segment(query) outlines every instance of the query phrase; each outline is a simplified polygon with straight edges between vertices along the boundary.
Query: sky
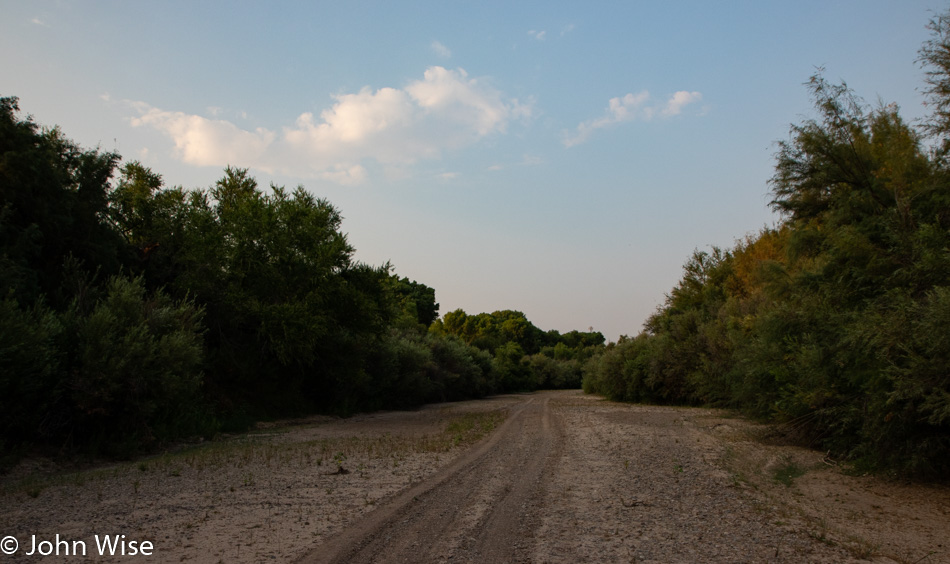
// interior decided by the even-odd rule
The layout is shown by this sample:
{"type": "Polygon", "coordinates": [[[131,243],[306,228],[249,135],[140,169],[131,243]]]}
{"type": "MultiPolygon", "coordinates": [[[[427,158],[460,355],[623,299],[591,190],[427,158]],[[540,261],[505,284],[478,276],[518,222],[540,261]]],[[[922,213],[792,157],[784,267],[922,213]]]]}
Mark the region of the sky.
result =
{"type": "Polygon", "coordinates": [[[948,10],[944,3],[926,0],[523,2],[424,1],[420,2],[285,2],[0,0],[0,96],[17,96],[22,113],[47,126],[57,125],[80,146],[120,152],[125,162],[137,160],[163,176],[166,186],[210,188],[228,165],[248,169],[261,186],[303,187],[339,208],[356,260],[375,265],[391,262],[395,273],[435,288],[442,314],[461,308],[470,314],[517,309],[542,330],[600,330],[608,340],[637,333],[682,276],[682,266],[695,250],[725,247],[780,220],[767,205],[778,142],[789,138],[790,126],[814,116],[806,82],[820,68],[829,82],[845,82],[871,106],[895,102],[909,122],[925,117],[923,70],[916,61],[931,18],[948,10]]]}

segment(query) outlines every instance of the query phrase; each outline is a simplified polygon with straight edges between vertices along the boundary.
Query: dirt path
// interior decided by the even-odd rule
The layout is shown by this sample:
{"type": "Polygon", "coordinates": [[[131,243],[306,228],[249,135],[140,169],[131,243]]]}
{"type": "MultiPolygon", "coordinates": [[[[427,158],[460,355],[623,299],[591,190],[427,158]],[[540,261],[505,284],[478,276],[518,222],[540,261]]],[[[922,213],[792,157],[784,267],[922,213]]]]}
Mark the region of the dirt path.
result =
{"type": "Polygon", "coordinates": [[[506,562],[526,560],[530,555],[530,540],[538,526],[545,484],[553,472],[563,446],[563,433],[552,419],[551,396],[532,396],[511,408],[511,414],[489,440],[461,457],[434,477],[404,492],[386,506],[301,560],[306,563],[435,562],[453,561],[506,562]]]}
{"type": "Polygon", "coordinates": [[[227,563],[256,562],[538,562],[898,562],[902,564],[950,563],[950,488],[903,484],[849,474],[815,451],[774,443],[772,428],[729,417],[722,411],[616,404],[571,390],[429,406],[417,411],[368,414],[346,419],[319,418],[260,429],[256,434],[200,445],[138,461],[69,472],[32,460],[0,479],[0,536],[16,538],[23,549],[1,561],[44,562],[127,562],[135,558],[92,555],[94,534],[111,534],[154,543],[153,562],[227,563]],[[84,540],[89,555],[26,556],[33,534],[38,539],[84,540]]]}
{"type": "Polygon", "coordinates": [[[732,473],[724,468],[722,442],[689,418],[713,412],[608,404],[575,394],[547,393],[531,396],[511,408],[510,416],[489,441],[455,461],[437,475],[394,498],[388,504],[301,559],[301,563],[348,562],[859,562],[854,549],[828,539],[826,533],[783,520],[732,473]]]}

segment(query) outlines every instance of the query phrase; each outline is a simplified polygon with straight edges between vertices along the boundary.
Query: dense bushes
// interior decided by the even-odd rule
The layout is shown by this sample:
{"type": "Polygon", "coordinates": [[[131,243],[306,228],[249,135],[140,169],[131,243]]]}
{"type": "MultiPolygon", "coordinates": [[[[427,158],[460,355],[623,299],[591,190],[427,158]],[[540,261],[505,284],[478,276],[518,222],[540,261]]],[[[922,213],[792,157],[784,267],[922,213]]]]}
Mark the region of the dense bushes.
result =
{"type": "Polygon", "coordinates": [[[946,335],[950,321],[950,169],[942,152],[927,153],[918,132],[903,122],[893,105],[868,110],[846,87],[828,84],[818,75],[810,83],[820,118],[793,127],[791,139],[781,144],[772,185],[773,207],[783,215],[781,224],[742,241],[729,251],[698,252],[686,263],[684,276],[638,336],[609,346],[586,366],[584,389],[621,400],[711,404],[738,408],[752,415],[783,422],[811,444],[866,465],[920,475],[940,475],[950,471],[950,365],[946,335]]]}
{"type": "Polygon", "coordinates": [[[102,297],[87,315],[75,310],[66,312],[68,334],[76,340],[62,344],[70,358],[69,376],[53,394],[67,394],[72,413],[70,431],[76,439],[89,442],[104,451],[131,451],[135,446],[199,431],[207,422],[201,412],[200,396],[202,389],[202,311],[189,302],[173,300],[162,292],[147,294],[141,278],[130,279],[116,275],[109,281],[102,297]]]}
{"type": "Polygon", "coordinates": [[[505,391],[579,385],[578,350],[603,343],[600,334],[541,332],[518,311],[472,316],[483,322],[472,334],[444,330],[432,287],[394,275],[390,265],[375,267],[353,261],[354,250],[341,230],[341,214],[329,203],[300,188],[290,191],[274,186],[262,191],[246,170],[231,168],[208,191],[165,187],[161,176],[134,161],[119,167],[119,155],[79,149],[58,130],[41,130],[31,119],[19,120],[16,98],[0,98],[0,288],[0,451],[41,443],[72,450],[125,455],[158,442],[194,434],[238,429],[256,419],[319,411],[345,413],[366,409],[411,407],[426,402],[472,398],[505,391]]]}
{"type": "Polygon", "coordinates": [[[0,302],[0,449],[14,447],[42,432],[44,419],[50,412],[50,405],[54,399],[53,393],[59,374],[61,359],[56,343],[63,330],[58,317],[40,303],[29,309],[21,309],[13,298],[7,298],[0,302]]]}
{"type": "Polygon", "coordinates": [[[581,384],[582,364],[604,345],[605,339],[601,333],[572,331],[562,334],[555,330],[545,332],[532,324],[521,311],[506,310],[470,315],[461,310],[454,310],[432,324],[429,332],[434,335],[452,335],[472,346],[491,354],[496,384],[494,390],[530,391],[538,389],[579,388],[581,384]]]}
{"type": "Polygon", "coordinates": [[[394,330],[380,345],[377,350],[379,366],[377,373],[382,376],[375,407],[411,407],[428,402],[438,402],[480,397],[503,390],[498,380],[490,355],[451,336],[438,336],[415,331],[410,332],[394,330]]]}
{"type": "Polygon", "coordinates": [[[147,294],[141,278],[131,279],[115,275],[102,289],[102,295],[84,311],[78,300],[57,314],[40,303],[27,310],[19,308],[14,300],[7,298],[0,307],[0,409],[0,431],[8,448],[36,440],[59,441],[67,438],[76,446],[114,454],[126,454],[153,441],[198,432],[209,428],[201,404],[202,376],[201,311],[191,303],[174,301],[162,293],[147,294]]]}

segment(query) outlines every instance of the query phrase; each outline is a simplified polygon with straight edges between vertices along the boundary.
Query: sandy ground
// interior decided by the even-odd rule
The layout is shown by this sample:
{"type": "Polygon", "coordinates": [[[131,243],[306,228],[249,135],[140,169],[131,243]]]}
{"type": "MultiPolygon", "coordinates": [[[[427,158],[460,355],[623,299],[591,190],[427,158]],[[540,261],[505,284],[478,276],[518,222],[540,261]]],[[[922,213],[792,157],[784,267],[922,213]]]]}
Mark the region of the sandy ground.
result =
{"type": "MultiPolygon", "coordinates": [[[[32,459],[0,479],[0,536],[16,538],[18,550],[0,561],[23,562],[136,561],[144,556],[99,556],[96,535],[125,535],[127,552],[152,542],[151,562],[877,562],[927,563],[950,562],[950,488],[901,484],[865,476],[853,476],[815,451],[768,443],[769,429],[714,410],[623,405],[569,391],[495,397],[487,400],[435,405],[413,412],[389,412],[342,419],[318,418],[265,427],[250,435],[197,445],[142,460],[72,472],[32,459]],[[48,556],[30,555],[35,537],[41,551],[54,551],[48,556]]],[[[10,549],[12,539],[3,538],[0,548],[10,549]]]]}

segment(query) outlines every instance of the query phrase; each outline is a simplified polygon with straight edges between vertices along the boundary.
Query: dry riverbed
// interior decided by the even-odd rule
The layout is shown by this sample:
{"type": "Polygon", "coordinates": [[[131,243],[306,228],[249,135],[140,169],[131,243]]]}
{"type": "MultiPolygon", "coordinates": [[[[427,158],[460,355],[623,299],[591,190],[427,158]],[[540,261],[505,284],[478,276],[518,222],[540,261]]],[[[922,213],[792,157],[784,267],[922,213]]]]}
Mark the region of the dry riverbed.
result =
{"type": "Polygon", "coordinates": [[[16,538],[18,551],[0,560],[18,562],[137,561],[138,557],[100,557],[95,535],[122,535],[139,550],[151,542],[152,562],[322,562],[327,561],[518,562],[950,562],[950,490],[944,487],[900,484],[848,473],[815,451],[773,444],[770,429],[712,410],[614,404],[572,391],[494,397],[486,400],[434,405],[415,411],[368,414],[346,419],[318,418],[261,427],[254,433],[198,445],[131,462],[70,471],[33,459],[0,478],[0,536],[16,538]],[[59,555],[30,555],[35,538],[40,551],[59,550],[59,555]]]}

